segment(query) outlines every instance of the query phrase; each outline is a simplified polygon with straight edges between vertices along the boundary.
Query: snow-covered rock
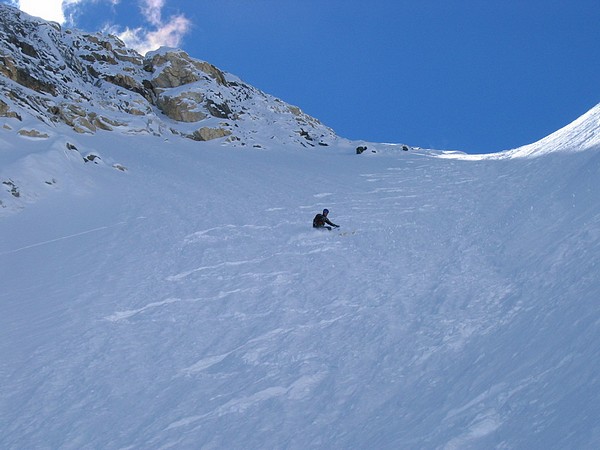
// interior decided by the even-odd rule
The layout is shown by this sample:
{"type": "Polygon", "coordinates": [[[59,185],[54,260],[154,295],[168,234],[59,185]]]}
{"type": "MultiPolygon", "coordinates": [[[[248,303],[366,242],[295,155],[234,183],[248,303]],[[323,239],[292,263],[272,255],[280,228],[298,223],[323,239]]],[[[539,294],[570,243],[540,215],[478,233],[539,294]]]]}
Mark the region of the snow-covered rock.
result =
{"type": "Polygon", "coordinates": [[[181,50],[162,48],[143,57],[127,47],[115,36],[61,29],[57,24],[34,18],[7,5],[0,5],[0,115],[14,117],[31,116],[51,127],[66,124],[78,133],[95,133],[98,129],[114,131],[156,134],[163,136],[177,135],[196,140],[214,139],[229,136],[224,143],[234,146],[264,146],[273,141],[273,127],[278,129],[276,144],[302,145],[307,147],[329,144],[337,139],[333,131],[299,110],[249,85],[206,62],[195,60],[181,50]],[[212,133],[200,131],[207,129],[220,130],[212,133]]]}

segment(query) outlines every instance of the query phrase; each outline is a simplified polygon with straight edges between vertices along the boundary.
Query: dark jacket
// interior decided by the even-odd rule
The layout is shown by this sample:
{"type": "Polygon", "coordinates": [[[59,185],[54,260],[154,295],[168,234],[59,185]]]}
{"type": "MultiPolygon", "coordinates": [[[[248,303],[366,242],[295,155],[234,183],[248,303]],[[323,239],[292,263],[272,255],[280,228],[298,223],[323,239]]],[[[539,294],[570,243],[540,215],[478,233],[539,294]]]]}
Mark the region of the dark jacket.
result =
{"type": "Polygon", "coordinates": [[[313,227],[316,228],[321,228],[325,227],[326,224],[330,225],[334,227],[338,227],[339,226],[333,223],[324,215],[319,213],[314,217],[313,222],[313,227]]]}

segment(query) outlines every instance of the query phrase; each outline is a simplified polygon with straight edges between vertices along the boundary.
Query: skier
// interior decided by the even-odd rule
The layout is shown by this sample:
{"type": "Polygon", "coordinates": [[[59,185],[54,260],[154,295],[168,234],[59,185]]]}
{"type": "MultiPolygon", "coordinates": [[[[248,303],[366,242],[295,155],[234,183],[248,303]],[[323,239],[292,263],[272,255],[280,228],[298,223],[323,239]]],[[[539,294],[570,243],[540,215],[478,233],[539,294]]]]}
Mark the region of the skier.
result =
{"type": "Polygon", "coordinates": [[[328,209],[324,209],[322,213],[317,213],[313,220],[313,228],[317,228],[320,229],[325,228],[331,231],[332,227],[339,228],[339,226],[333,223],[327,218],[329,211],[328,209]]]}

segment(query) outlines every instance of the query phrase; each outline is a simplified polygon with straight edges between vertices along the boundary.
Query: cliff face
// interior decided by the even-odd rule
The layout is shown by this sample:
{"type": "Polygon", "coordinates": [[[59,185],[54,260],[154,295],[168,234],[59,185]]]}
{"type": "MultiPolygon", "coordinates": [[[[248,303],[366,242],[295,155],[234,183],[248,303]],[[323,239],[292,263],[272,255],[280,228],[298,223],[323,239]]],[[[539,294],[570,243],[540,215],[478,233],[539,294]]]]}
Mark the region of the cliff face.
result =
{"type": "Polygon", "coordinates": [[[194,59],[181,50],[162,48],[143,57],[127,47],[115,36],[61,29],[58,24],[35,18],[7,5],[0,5],[0,116],[22,120],[25,115],[33,116],[41,122],[40,127],[66,125],[79,133],[95,133],[99,130],[138,134],[143,133],[165,136],[177,135],[199,141],[224,138],[224,143],[236,146],[263,146],[265,142],[308,146],[327,145],[337,138],[334,132],[300,110],[253,87],[208,63],[194,59]]]}

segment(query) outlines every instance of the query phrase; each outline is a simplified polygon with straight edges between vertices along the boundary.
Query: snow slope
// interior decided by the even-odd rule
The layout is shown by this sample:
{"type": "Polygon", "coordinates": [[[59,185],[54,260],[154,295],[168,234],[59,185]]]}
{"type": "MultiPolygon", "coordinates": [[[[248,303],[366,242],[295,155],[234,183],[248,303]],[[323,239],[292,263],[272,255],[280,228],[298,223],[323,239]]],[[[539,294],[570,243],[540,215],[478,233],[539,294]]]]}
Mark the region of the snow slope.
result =
{"type": "Polygon", "coordinates": [[[588,150],[600,147],[600,103],[571,123],[542,139],[536,142],[507,151],[500,152],[492,154],[476,155],[466,155],[459,152],[445,152],[444,157],[458,159],[478,160],[487,159],[528,158],[561,152],[572,152],[588,150]]]}
{"type": "Polygon", "coordinates": [[[210,143],[100,132],[92,136],[57,132],[46,139],[27,138],[0,126],[0,175],[9,174],[24,194],[16,198],[5,184],[0,229],[0,448],[122,449],[127,448],[329,449],[468,448],[597,448],[600,444],[600,307],[600,202],[600,150],[597,145],[582,151],[545,152],[539,158],[447,159],[447,153],[371,144],[376,153],[354,154],[355,144],[343,141],[326,148],[279,147],[242,150],[210,143]],[[331,209],[330,219],[342,225],[339,232],[315,232],[310,226],[313,215],[324,207],[331,209]],[[85,164],[79,154],[97,153],[102,159],[85,164]],[[79,150],[67,150],[67,141],[79,150]]]}

